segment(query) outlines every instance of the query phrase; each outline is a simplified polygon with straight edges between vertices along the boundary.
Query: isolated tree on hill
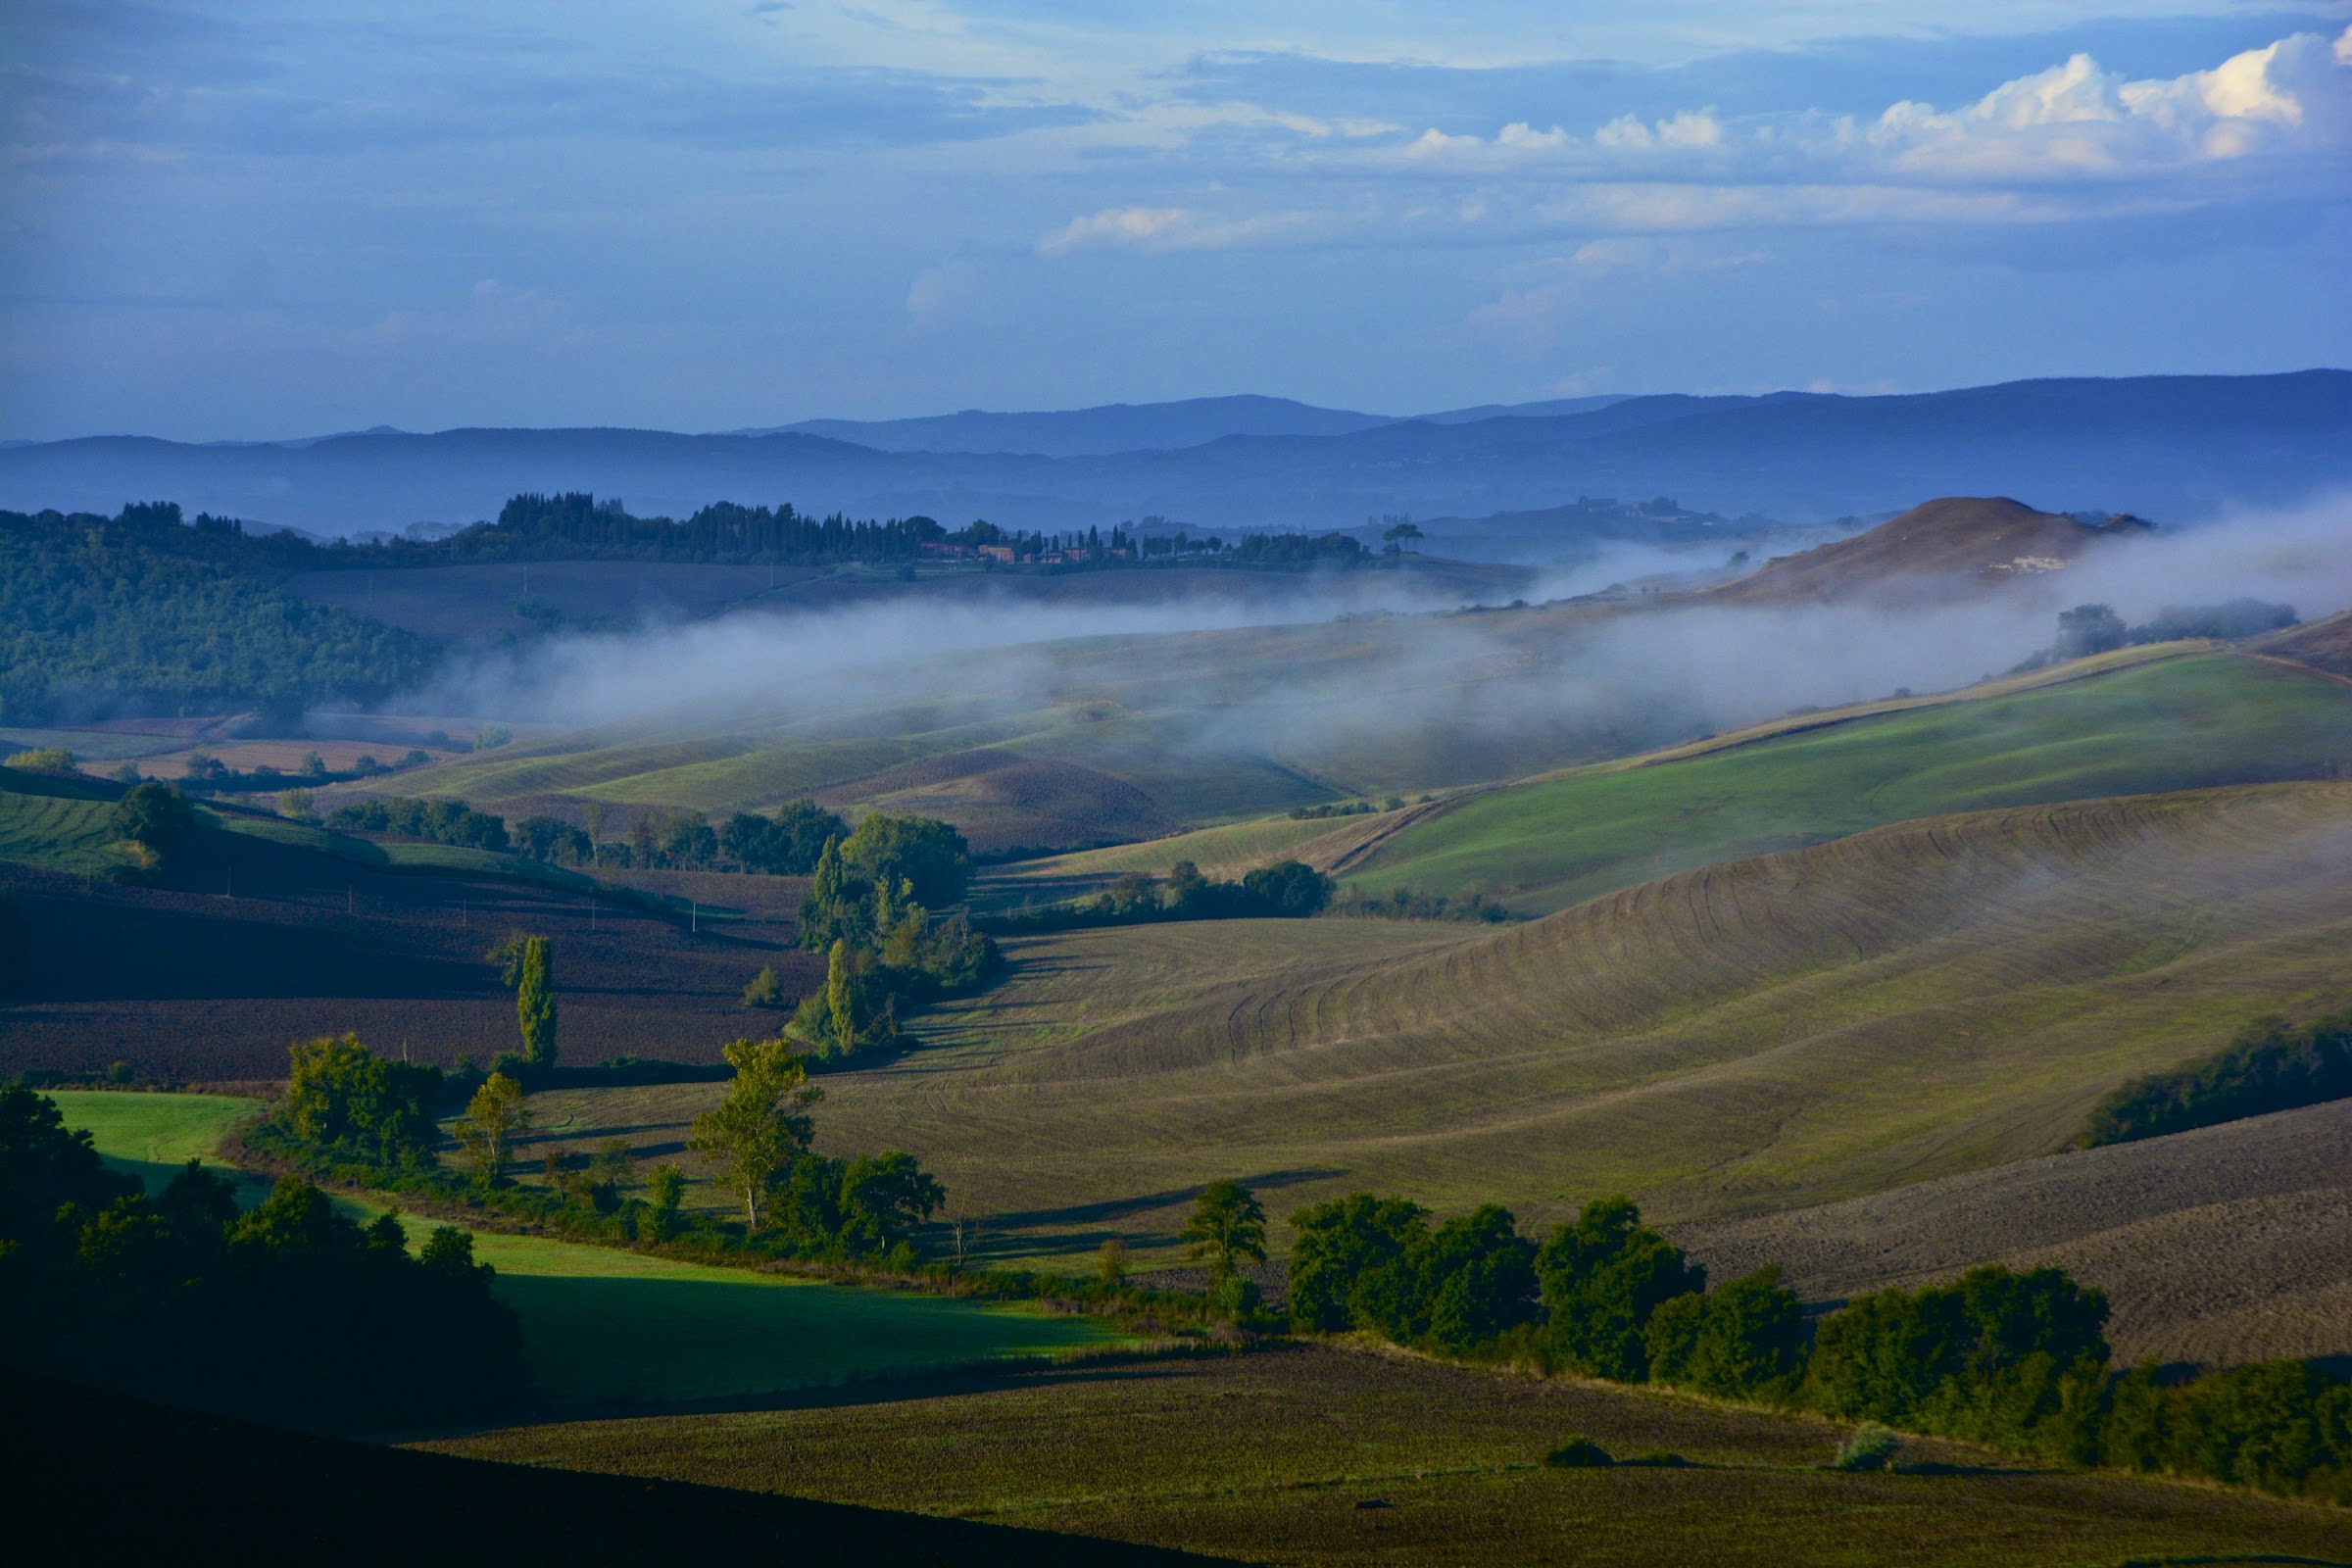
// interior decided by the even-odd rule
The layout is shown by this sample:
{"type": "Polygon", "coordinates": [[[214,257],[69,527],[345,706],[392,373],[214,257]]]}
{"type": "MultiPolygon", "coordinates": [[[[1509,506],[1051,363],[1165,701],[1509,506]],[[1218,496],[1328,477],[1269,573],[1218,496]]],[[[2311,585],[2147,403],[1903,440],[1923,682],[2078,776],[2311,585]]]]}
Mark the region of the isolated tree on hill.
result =
{"type": "Polygon", "coordinates": [[[722,1055],[736,1071],[729,1093],[715,1109],[696,1119],[688,1147],[721,1163],[723,1183],[744,1199],[748,1228],[755,1231],[760,1227],[762,1201],[808,1151],[813,1130],[806,1109],[820,1100],[822,1091],[806,1086],[807,1064],[786,1040],[745,1041],[728,1044],[722,1055]]]}
{"type": "Polygon", "coordinates": [[[557,1061],[557,1004],[553,990],[551,943],[545,937],[530,937],[524,941],[516,967],[517,1013],[525,1062],[534,1072],[546,1072],[557,1061]]]}
{"type": "Polygon", "coordinates": [[[1210,1183],[1200,1194],[1193,1213],[1180,1235],[1186,1243],[1189,1259],[1208,1262],[1212,1281],[1219,1282],[1234,1277],[1244,1263],[1265,1261],[1265,1219],[1262,1206],[1250,1191],[1229,1178],[1210,1183]]]}
{"type": "Polygon", "coordinates": [[[456,1136],[487,1180],[498,1181],[516,1138],[530,1126],[530,1115],[520,1084],[503,1073],[493,1072],[476,1092],[464,1118],[456,1125],[456,1136]]]}
{"type": "Polygon", "coordinates": [[[113,826],[122,837],[135,841],[158,855],[166,854],[180,841],[195,824],[193,808],[185,799],[167,785],[150,781],[132,787],[117,802],[112,814],[113,826]]]}

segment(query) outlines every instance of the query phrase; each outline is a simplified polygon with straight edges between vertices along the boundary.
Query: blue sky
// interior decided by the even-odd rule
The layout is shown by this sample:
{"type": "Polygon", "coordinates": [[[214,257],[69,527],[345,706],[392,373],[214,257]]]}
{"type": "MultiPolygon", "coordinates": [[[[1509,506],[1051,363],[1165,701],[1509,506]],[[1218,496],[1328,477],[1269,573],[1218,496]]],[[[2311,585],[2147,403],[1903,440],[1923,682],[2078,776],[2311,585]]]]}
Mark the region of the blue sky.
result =
{"type": "Polygon", "coordinates": [[[369,425],[625,424],[685,429],[1257,391],[1390,413],[1603,391],[1911,390],[2044,374],[2256,371],[2352,363],[2352,6],[2027,0],[1452,4],[1161,3],[1138,22],[1064,0],[869,0],[863,4],[48,4],[7,0],[0,38],[0,437],[135,431],[194,439],[278,437],[369,425]]]}

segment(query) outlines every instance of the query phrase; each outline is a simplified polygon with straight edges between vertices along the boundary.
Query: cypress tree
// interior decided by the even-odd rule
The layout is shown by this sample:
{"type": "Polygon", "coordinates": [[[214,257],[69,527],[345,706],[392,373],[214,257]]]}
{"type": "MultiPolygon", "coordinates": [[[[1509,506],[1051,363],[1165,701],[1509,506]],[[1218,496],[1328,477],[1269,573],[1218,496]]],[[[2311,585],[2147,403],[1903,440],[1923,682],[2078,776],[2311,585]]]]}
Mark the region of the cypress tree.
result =
{"type": "Polygon", "coordinates": [[[545,937],[529,937],[525,942],[520,963],[517,990],[517,1011],[525,1063],[540,1072],[553,1067],[557,1058],[557,1005],[553,990],[551,945],[545,937]]]}
{"type": "Polygon", "coordinates": [[[827,994],[836,1050],[844,1055],[854,1053],[858,1043],[855,1016],[854,985],[846,940],[836,939],[829,953],[827,994]]]}

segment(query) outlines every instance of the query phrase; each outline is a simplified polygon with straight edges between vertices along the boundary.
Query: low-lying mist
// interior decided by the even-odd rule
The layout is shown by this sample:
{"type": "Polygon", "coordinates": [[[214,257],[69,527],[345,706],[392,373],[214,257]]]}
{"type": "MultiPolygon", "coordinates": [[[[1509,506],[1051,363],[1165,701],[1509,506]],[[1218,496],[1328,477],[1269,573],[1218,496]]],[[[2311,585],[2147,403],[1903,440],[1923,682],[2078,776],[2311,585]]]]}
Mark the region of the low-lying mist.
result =
{"type": "Polygon", "coordinates": [[[1404,576],[1392,591],[1357,574],[1313,580],[1281,599],[1189,597],[1167,603],[1040,604],[1013,597],[942,603],[918,595],[832,611],[734,615],[621,634],[572,634],[471,660],[410,707],[631,734],[764,730],[806,739],[970,729],[969,746],[1014,737],[1049,710],[1132,720],[1134,746],[1195,765],[1238,756],[1268,760],[1345,791],[1444,785],[1659,744],[1817,707],[1963,686],[2010,668],[2051,643],[2059,610],[2096,600],[2137,624],[2163,609],[2244,597],[2288,604],[2306,620],[2352,607],[2352,496],[2289,512],[2246,513],[2222,523],[2098,543],[2082,562],[1990,591],[1894,607],[1860,602],[1766,609],[1712,606],[1664,594],[1558,602],[1563,594],[1671,571],[1720,571],[1723,558],[1633,549],[1540,583],[1534,608],[1429,609],[1426,588],[1404,576]]]}

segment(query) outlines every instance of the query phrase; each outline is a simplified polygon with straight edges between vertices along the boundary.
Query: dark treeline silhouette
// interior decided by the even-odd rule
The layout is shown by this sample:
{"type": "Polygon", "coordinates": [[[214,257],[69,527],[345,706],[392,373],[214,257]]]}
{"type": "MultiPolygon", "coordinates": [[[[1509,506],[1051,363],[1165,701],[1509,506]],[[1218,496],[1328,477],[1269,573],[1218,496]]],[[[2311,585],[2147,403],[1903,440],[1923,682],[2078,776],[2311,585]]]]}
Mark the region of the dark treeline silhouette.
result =
{"type": "Polygon", "coordinates": [[[2352,1010],[2297,1028],[2282,1016],[2272,1015],[2256,1020],[2220,1053],[2172,1070],[2143,1076],[2111,1090],[2091,1110],[2080,1142],[2086,1148],[2132,1141],[2352,1097],[2352,1010]]]}
{"type": "Polygon", "coordinates": [[[363,1230],[313,1185],[288,1177],[258,1209],[240,1215],[230,1184],[192,1162],[153,1199],[131,1178],[107,1169],[84,1133],[69,1132],[54,1102],[19,1085],[0,1089],[0,1353],[21,1366],[256,1417],[350,1431],[516,1413],[527,1402],[519,1328],[512,1312],[489,1294],[490,1270],[472,1261],[470,1236],[444,1226],[412,1257],[398,1217],[387,1214],[363,1230]]]}

